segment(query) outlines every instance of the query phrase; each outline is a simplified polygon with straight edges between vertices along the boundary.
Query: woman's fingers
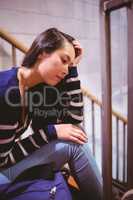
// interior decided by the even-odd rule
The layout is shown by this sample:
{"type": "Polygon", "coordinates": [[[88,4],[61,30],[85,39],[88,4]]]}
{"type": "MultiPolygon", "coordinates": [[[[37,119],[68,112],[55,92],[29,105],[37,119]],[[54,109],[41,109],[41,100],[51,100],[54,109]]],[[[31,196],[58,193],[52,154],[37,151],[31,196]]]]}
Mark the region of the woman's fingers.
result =
{"type": "Polygon", "coordinates": [[[87,139],[80,134],[78,133],[73,132],[71,135],[72,136],[85,143],[88,141],[87,139]]]}
{"type": "Polygon", "coordinates": [[[88,139],[88,137],[87,136],[81,128],[77,126],[73,125],[74,128],[76,132],[77,132],[83,136],[84,138],[88,139]]]}
{"type": "Polygon", "coordinates": [[[56,130],[57,134],[57,136],[59,139],[68,140],[81,144],[83,144],[87,142],[88,140],[88,139],[85,133],[78,127],[74,125],[70,124],[58,124],[60,125],[55,125],[56,130]]]}
{"type": "Polygon", "coordinates": [[[80,54],[79,52],[80,55],[83,51],[83,49],[80,44],[79,41],[75,40],[73,42],[74,48],[79,50],[80,54]]]}
{"type": "Polygon", "coordinates": [[[73,44],[75,48],[77,48],[82,49],[82,48],[79,42],[78,41],[74,41],[73,44]]]}
{"type": "Polygon", "coordinates": [[[79,128],[74,126],[72,132],[71,131],[71,136],[72,136],[77,139],[80,140],[80,141],[85,143],[88,142],[88,138],[84,132],[79,128]]]}
{"type": "Polygon", "coordinates": [[[84,144],[86,142],[84,142],[78,138],[71,135],[70,138],[71,141],[79,144],[84,144]]]}
{"type": "Polygon", "coordinates": [[[73,45],[78,45],[80,48],[80,42],[76,40],[74,40],[73,43],[73,45]]]}
{"type": "Polygon", "coordinates": [[[79,63],[81,60],[83,53],[83,49],[80,44],[77,40],[74,40],[73,43],[75,50],[75,59],[73,63],[73,65],[75,65],[79,64],[79,63]]]}

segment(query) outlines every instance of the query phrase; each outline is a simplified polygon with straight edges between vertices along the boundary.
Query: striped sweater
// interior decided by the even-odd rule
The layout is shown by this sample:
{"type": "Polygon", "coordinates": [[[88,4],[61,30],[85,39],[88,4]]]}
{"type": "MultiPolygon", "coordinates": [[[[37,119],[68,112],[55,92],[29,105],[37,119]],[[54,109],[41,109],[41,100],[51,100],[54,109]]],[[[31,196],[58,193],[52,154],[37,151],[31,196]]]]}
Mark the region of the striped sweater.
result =
{"type": "Polygon", "coordinates": [[[19,82],[17,78],[18,67],[13,67],[8,70],[0,72],[0,170],[11,166],[41,147],[43,145],[54,139],[58,138],[56,132],[54,125],[61,123],[67,123],[76,124],[82,122],[83,118],[83,99],[81,90],[80,86],[80,82],[78,78],[77,67],[71,67],[69,70],[69,74],[55,87],[49,86],[45,84],[39,84],[32,88],[27,90],[26,111],[25,119],[23,125],[21,122],[22,111],[22,107],[19,88],[19,82]],[[30,125],[32,129],[32,134],[30,134],[25,138],[20,137],[30,125]]]}

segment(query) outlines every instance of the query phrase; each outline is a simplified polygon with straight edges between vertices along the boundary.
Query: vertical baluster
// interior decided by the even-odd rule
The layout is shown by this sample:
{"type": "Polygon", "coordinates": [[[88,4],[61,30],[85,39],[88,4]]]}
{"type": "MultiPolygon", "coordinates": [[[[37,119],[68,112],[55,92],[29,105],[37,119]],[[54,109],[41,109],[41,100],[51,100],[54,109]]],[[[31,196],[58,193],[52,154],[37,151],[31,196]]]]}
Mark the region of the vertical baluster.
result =
{"type": "Polygon", "coordinates": [[[86,99],[85,98],[87,97],[83,96],[83,106],[84,104],[83,109],[83,120],[82,125],[83,123],[83,127],[85,130],[85,108],[86,104],[85,103],[86,99]]]}
{"type": "Polygon", "coordinates": [[[126,125],[127,124],[123,123],[123,182],[126,182],[125,169],[126,171],[126,125]]]}
{"type": "Polygon", "coordinates": [[[101,127],[100,131],[101,135],[100,133],[100,141],[101,139],[100,144],[101,148],[100,146],[101,150],[101,170],[103,165],[103,164],[102,160],[103,162],[102,157],[102,106],[100,106],[100,117],[101,115],[100,120],[100,127],[101,127]]]}
{"type": "Polygon", "coordinates": [[[14,45],[12,45],[12,63],[14,67],[16,64],[16,49],[14,45]]]}
{"type": "Polygon", "coordinates": [[[93,154],[95,157],[95,112],[94,105],[94,101],[91,101],[91,107],[92,121],[92,142],[93,154]]]}
{"type": "Polygon", "coordinates": [[[119,180],[119,119],[120,118],[116,117],[116,179],[119,180]]]}

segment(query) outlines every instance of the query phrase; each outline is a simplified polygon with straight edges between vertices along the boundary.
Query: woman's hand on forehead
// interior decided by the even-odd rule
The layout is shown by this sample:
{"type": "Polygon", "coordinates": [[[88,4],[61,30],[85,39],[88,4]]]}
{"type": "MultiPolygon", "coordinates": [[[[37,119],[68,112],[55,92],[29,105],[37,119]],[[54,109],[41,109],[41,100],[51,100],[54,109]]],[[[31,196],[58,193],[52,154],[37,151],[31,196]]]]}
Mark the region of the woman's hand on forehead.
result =
{"type": "Polygon", "coordinates": [[[80,63],[83,53],[83,48],[81,46],[79,41],[75,40],[74,39],[73,43],[75,50],[77,53],[77,54],[73,63],[73,65],[76,65],[80,63]]]}

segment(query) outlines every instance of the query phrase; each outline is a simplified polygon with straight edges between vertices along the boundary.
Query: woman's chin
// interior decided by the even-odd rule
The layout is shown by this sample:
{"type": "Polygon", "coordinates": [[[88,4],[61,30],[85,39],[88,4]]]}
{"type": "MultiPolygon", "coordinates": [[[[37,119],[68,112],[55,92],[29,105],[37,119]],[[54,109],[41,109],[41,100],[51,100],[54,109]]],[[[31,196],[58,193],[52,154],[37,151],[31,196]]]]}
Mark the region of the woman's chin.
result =
{"type": "Polygon", "coordinates": [[[54,80],[56,81],[53,80],[51,81],[47,81],[49,82],[45,83],[51,86],[55,86],[61,81],[54,80]]]}

